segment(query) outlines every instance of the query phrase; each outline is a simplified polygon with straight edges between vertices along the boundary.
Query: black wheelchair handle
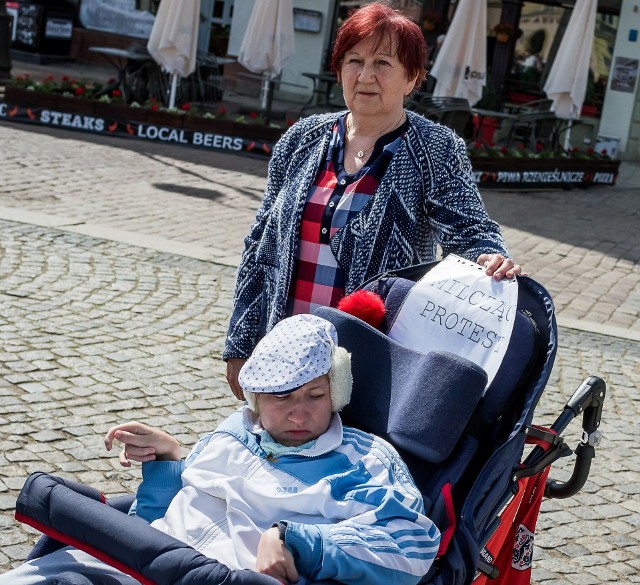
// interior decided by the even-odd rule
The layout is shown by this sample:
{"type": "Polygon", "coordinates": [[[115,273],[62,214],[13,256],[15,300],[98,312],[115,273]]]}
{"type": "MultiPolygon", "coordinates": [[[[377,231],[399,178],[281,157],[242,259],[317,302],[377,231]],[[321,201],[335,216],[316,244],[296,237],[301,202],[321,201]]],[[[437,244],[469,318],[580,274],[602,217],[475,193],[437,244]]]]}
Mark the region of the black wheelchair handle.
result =
{"type": "Polygon", "coordinates": [[[551,428],[559,434],[563,432],[571,421],[583,411],[583,432],[590,434],[594,432],[599,428],[606,390],[606,384],[602,379],[596,376],[591,376],[583,381],[582,383],[567,402],[563,411],[551,428]]]}
{"type": "Polygon", "coordinates": [[[591,445],[581,443],[576,448],[575,453],[576,457],[573,471],[571,477],[565,482],[561,482],[551,479],[547,480],[544,493],[545,497],[559,499],[571,497],[579,492],[585,484],[589,474],[592,460],[595,455],[595,448],[591,445]]]}
{"type": "Polygon", "coordinates": [[[581,412],[583,413],[582,424],[582,440],[575,450],[576,459],[571,477],[564,483],[550,479],[546,481],[545,496],[551,498],[566,498],[574,495],[582,489],[589,475],[592,460],[595,456],[595,447],[599,445],[601,440],[601,433],[599,429],[606,391],[606,384],[600,377],[592,376],[584,381],[568,401],[563,412],[551,427],[560,434],[571,420],[581,412]]]}

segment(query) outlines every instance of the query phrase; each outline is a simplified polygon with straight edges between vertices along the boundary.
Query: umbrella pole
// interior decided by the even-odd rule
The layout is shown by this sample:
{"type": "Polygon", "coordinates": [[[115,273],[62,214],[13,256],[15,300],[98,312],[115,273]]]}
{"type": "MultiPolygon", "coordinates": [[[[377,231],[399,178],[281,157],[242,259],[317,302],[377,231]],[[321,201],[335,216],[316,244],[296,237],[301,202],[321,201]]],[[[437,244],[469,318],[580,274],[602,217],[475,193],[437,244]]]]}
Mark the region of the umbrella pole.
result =
{"type": "Polygon", "coordinates": [[[261,109],[267,121],[270,119],[272,106],[273,96],[274,82],[268,77],[264,77],[262,84],[261,93],[261,109]]]}
{"type": "Polygon", "coordinates": [[[171,109],[175,107],[175,101],[176,97],[177,85],[178,74],[177,73],[172,75],[171,82],[170,94],[169,105],[169,109],[171,109]]]}
{"type": "Polygon", "coordinates": [[[570,138],[572,126],[572,121],[569,121],[569,122],[565,131],[564,142],[564,149],[565,151],[569,151],[570,147],[571,147],[570,138]]]}

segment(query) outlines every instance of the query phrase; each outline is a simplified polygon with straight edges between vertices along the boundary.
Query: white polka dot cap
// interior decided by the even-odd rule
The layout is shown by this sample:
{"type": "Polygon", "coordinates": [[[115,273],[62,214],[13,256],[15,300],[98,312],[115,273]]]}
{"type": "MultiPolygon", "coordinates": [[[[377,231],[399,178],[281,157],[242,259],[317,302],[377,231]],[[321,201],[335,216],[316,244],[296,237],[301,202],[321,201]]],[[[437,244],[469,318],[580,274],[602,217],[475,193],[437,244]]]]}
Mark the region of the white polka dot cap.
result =
{"type": "Polygon", "coordinates": [[[331,389],[332,406],[334,411],[341,410],[350,400],[352,381],[351,376],[350,357],[344,348],[338,347],[337,333],[333,324],[326,320],[313,315],[301,314],[280,321],[257,345],[252,354],[240,371],[238,379],[250,407],[255,411],[255,398],[251,393],[288,393],[314,379],[329,373],[331,389]]]}

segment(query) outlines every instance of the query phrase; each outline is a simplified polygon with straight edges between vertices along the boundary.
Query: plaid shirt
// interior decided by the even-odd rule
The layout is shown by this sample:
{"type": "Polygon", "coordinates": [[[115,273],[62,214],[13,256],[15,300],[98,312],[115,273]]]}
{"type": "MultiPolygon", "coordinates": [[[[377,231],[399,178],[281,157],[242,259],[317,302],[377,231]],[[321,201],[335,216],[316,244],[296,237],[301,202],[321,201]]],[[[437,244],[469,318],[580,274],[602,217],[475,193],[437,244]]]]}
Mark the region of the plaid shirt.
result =
{"type": "Polygon", "coordinates": [[[339,267],[330,247],[330,238],[350,221],[352,217],[362,210],[376,190],[408,127],[408,121],[397,129],[379,138],[366,164],[354,174],[348,174],[344,168],[344,147],[345,117],[341,117],[334,126],[332,139],[325,160],[309,190],[301,222],[296,260],[288,300],[286,314],[312,313],[319,306],[335,307],[344,295],[346,280],[344,270],[339,267]]]}

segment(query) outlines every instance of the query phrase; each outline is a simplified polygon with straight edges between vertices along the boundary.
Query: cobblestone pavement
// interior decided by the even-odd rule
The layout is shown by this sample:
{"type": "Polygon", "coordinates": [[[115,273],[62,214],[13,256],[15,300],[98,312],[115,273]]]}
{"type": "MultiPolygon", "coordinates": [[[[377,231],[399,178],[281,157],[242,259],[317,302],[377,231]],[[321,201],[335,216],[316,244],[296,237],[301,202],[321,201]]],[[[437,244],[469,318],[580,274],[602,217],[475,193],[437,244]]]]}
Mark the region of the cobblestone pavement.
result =
{"type": "MultiPolygon", "coordinates": [[[[120,469],[115,454],[105,453],[101,438],[111,424],[133,418],[168,429],[188,445],[238,405],[226,390],[220,353],[229,313],[234,274],[233,264],[264,184],[266,163],[240,157],[117,140],[102,144],[78,134],[35,131],[18,126],[0,125],[0,239],[0,573],[21,562],[38,534],[12,520],[16,495],[30,471],[43,470],[92,484],[111,496],[133,490],[140,472],[120,469]]],[[[584,377],[596,373],[609,384],[603,419],[604,440],[585,489],[574,498],[544,502],[536,538],[535,583],[550,585],[640,582],[640,451],[635,442],[640,435],[640,354],[638,340],[638,192],[618,189],[533,194],[489,193],[484,196],[493,216],[502,223],[514,253],[554,295],[562,323],[581,318],[584,330],[560,326],[560,347],[551,380],[537,412],[537,422],[549,424],[584,377]],[[584,331],[611,320],[622,337],[584,331]],[[581,281],[578,290],[565,283],[565,275],[581,281]]],[[[578,440],[577,423],[569,431],[570,445],[578,440]]],[[[564,478],[568,462],[562,462],[554,476],[564,478]]]]}
{"type": "MultiPolygon", "coordinates": [[[[198,246],[203,258],[236,264],[242,240],[252,220],[264,187],[267,163],[263,160],[181,147],[18,125],[0,122],[0,207],[50,214],[61,220],[56,224],[81,231],[89,225],[101,226],[106,237],[123,232],[149,238],[162,236],[171,242],[170,250],[176,251],[177,242],[198,246]]],[[[616,188],[528,193],[485,191],[484,198],[491,215],[501,224],[512,253],[535,278],[549,287],[561,318],[600,326],[615,327],[635,332],[640,340],[640,222],[640,165],[629,169],[616,188]]],[[[0,217],[11,219],[9,215],[0,208],[0,217]]]]}

